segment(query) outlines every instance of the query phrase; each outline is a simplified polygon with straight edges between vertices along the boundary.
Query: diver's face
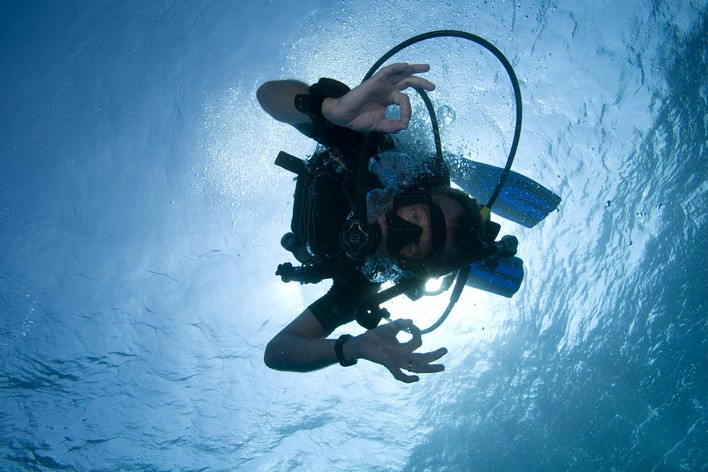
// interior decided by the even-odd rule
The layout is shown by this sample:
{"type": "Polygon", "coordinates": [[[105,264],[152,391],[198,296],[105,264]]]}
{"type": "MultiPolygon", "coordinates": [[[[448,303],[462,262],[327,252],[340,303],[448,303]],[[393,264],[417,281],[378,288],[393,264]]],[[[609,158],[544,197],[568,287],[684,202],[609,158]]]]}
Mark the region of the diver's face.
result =
{"type": "MultiPolygon", "coordinates": [[[[432,247],[432,238],[429,207],[425,202],[401,206],[396,212],[398,216],[411,223],[418,225],[422,230],[421,237],[401,248],[398,254],[389,255],[401,259],[422,261],[430,254],[432,247]]],[[[447,235],[446,248],[451,239],[453,223],[464,211],[463,205],[446,195],[433,194],[432,198],[440,207],[443,212],[448,230],[447,235]]],[[[377,218],[382,232],[381,246],[386,248],[388,228],[384,213],[377,218]]]]}

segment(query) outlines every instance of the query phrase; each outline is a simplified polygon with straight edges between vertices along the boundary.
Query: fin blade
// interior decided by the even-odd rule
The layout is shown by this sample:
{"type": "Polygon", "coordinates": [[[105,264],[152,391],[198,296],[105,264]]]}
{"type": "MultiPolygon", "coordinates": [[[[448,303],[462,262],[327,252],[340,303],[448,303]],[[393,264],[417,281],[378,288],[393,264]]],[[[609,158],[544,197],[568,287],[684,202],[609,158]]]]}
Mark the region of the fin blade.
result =
{"type": "MultiPolygon", "coordinates": [[[[529,228],[533,227],[547,217],[549,213],[556,210],[561,201],[560,197],[537,182],[517,172],[511,171],[492,209],[495,214],[529,228]]],[[[446,156],[446,161],[450,169],[451,180],[483,204],[490,198],[504,169],[468,159],[451,156],[446,156]]]]}

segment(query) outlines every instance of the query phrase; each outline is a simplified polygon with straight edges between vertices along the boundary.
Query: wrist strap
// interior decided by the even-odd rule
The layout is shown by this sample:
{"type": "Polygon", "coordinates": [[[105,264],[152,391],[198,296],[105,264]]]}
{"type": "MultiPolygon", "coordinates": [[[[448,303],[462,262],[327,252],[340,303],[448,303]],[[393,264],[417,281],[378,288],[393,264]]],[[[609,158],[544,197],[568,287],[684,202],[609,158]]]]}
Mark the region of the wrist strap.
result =
{"type": "Polygon", "coordinates": [[[339,362],[341,366],[346,367],[355,365],[357,362],[356,358],[350,361],[345,360],[343,353],[343,346],[346,341],[353,337],[349,334],[345,334],[340,336],[335,343],[335,351],[336,357],[339,362]]]}
{"type": "Polygon", "coordinates": [[[309,87],[308,94],[299,94],[295,96],[294,103],[295,108],[300,112],[307,115],[314,120],[318,120],[325,121],[324,117],[322,113],[322,107],[323,101],[327,98],[338,98],[344,95],[350,90],[348,86],[336,80],[327,78],[322,78],[316,83],[309,87]]]}
{"type": "Polygon", "coordinates": [[[319,100],[316,100],[312,95],[306,94],[296,94],[294,101],[294,105],[297,111],[310,117],[311,119],[323,121],[325,120],[321,110],[323,101],[327,97],[323,97],[319,100]]]}

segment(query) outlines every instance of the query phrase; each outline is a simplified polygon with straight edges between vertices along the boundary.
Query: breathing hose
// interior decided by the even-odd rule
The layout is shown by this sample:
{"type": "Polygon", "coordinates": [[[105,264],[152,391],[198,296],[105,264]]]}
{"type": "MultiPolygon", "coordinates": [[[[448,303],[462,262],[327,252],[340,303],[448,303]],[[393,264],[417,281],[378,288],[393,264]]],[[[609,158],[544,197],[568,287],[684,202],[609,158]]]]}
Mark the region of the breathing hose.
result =
{"type": "MultiPolygon", "coordinates": [[[[515,73],[511,64],[501,51],[488,41],[481,37],[467,32],[456,30],[437,30],[415,36],[401,43],[394,47],[377,60],[367,73],[362,82],[370,78],[391,57],[414,44],[433,38],[448,37],[465,39],[480,45],[492,53],[503,65],[511,81],[514,93],[516,113],[515,128],[512,143],[505,166],[498,183],[487,204],[487,208],[491,208],[500,194],[510,171],[517,151],[520,138],[522,119],[522,101],[520,87],[515,73]]],[[[470,272],[470,265],[466,264],[458,269],[455,286],[446,309],[436,322],[428,328],[421,330],[421,334],[427,334],[441,325],[445,320],[460,297],[470,272]]],[[[438,121],[432,104],[425,90],[416,88],[427,109],[430,116],[436,151],[436,157],[440,163],[444,163],[438,121]]],[[[368,301],[372,302],[372,314],[381,312],[380,304],[404,292],[406,287],[413,286],[417,280],[409,279],[398,287],[394,287],[375,296],[368,301]]],[[[366,168],[362,161],[367,162],[363,155],[368,151],[369,141],[367,132],[361,152],[359,175],[358,180],[362,180],[366,168]]],[[[363,185],[358,189],[359,193],[365,191],[363,185]]]]}
{"type": "MultiPolygon", "coordinates": [[[[496,187],[486,206],[491,208],[501,191],[509,173],[515,157],[520,139],[522,119],[522,101],[520,87],[515,73],[511,64],[501,51],[488,41],[481,37],[467,32],[456,30],[437,30],[415,36],[401,43],[394,47],[377,60],[364,77],[364,81],[368,79],[390,58],[401,51],[412,45],[429,39],[443,37],[455,37],[464,39],[480,45],[492,53],[502,64],[511,80],[516,106],[516,114],[515,129],[511,147],[504,170],[496,187]]],[[[436,151],[441,160],[442,153],[436,116],[426,92],[421,89],[416,89],[423,99],[430,115],[435,139],[436,151]]]]}

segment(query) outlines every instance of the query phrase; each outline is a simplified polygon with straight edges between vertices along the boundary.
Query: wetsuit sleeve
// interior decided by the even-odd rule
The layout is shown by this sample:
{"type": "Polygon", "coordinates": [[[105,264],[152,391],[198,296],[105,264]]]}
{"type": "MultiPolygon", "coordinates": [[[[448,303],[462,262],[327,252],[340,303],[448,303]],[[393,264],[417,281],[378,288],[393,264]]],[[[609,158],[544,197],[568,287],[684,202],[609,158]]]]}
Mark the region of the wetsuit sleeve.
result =
{"type": "Polygon", "coordinates": [[[334,148],[346,151],[353,149],[358,149],[363,141],[363,135],[352,130],[327,123],[324,119],[320,120],[314,118],[311,123],[297,124],[293,125],[296,129],[306,136],[329,148],[334,148]]]}
{"type": "Polygon", "coordinates": [[[351,322],[355,320],[357,311],[363,300],[377,293],[379,289],[379,285],[366,281],[352,282],[352,281],[347,282],[340,279],[336,279],[331,288],[325,295],[310,305],[309,308],[320,323],[327,336],[330,334],[338,327],[351,322]]]}

